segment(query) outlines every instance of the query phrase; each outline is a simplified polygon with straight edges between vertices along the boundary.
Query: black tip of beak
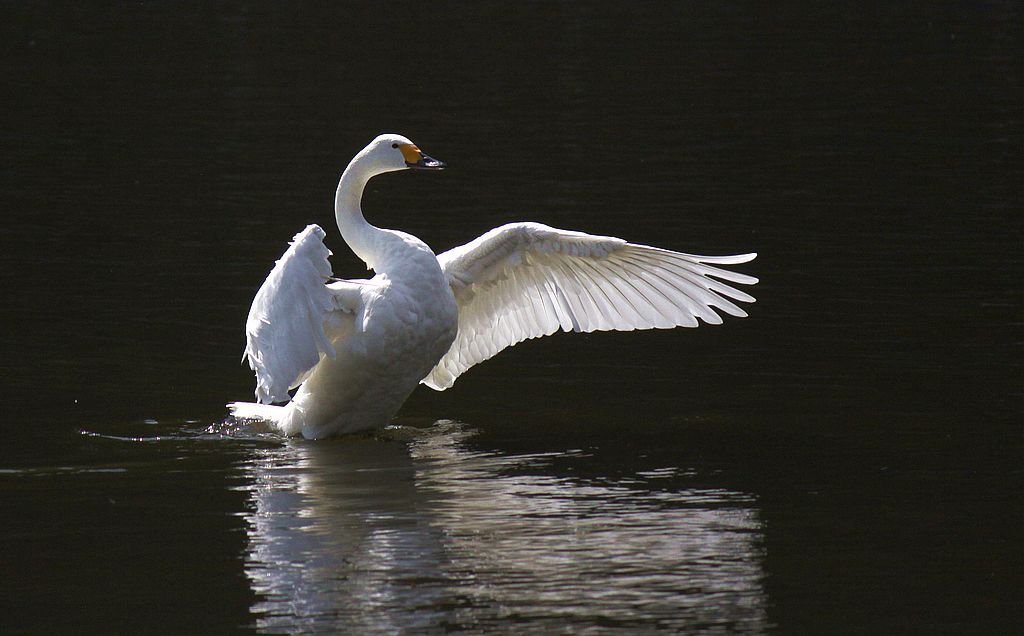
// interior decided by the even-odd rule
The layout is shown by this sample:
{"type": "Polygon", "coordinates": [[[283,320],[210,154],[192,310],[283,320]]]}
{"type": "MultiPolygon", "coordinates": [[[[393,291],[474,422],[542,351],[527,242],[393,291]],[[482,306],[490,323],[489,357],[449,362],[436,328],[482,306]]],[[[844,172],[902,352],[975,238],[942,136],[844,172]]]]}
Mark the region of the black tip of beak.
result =
{"type": "Polygon", "coordinates": [[[447,165],[442,161],[435,159],[424,154],[421,154],[420,160],[414,163],[407,162],[406,164],[410,169],[431,170],[443,170],[447,165]]]}

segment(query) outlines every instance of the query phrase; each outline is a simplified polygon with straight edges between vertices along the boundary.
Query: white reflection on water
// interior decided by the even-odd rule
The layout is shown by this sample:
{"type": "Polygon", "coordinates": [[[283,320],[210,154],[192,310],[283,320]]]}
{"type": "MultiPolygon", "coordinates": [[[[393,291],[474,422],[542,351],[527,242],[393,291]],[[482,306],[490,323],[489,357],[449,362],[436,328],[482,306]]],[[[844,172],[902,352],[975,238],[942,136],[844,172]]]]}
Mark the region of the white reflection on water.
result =
{"type": "Polygon", "coordinates": [[[611,482],[561,476],[552,463],[572,463],[572,455],[505,455],[472,450],[466,443],[473,433],[456,423],[440,422],[410,442],[348,439],[325,443],[294,442],[260,451],[247,467],[251,474],[247,573],[260,600],[252,608],[259,629],[270,631],[416,632],[457,629],[535,632],[623,627],[701,630],[763,631],[767,628],[758,517],[751,496],[722,489],[658,490],[656,480],[674,472],[673,467],[611,482]]]}

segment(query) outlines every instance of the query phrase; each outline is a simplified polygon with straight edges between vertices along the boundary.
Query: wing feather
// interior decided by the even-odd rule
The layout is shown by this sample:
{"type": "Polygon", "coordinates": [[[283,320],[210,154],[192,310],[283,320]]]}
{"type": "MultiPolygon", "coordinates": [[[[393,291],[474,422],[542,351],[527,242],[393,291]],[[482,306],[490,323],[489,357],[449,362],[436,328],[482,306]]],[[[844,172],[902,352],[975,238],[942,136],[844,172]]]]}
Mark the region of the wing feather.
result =
{"type": "Polygon", "coordinates": [[[302,383],[323,356],[335,357],[335,350],[325,330],[325,323],[336,325],[338,320],[351,319],[359,301],[358,284],[348,280],[325,285],[332,273],[327,257],[331,254],[323,242],[324,232],[318,225],[310,225],[296,235],[255,296],[246,321],[246,345],[243,358],[256,373],[256,401],[266,404],[289,401],[288,391],[302,383]]]}
{"type": "Polygon", "coordinates": [[[630,243],[618,238],[562,230],[535,223],[515,223],[495,228],[469,243],[439,255],[438,259],[449,280],[459,307],[459,332],[451,348],[423,382],[438,391],[450,387],[459,375],[476,364],[521,341],[562,331],[594,331],[647,329],[722,323],[720,312],[739,317],[747,315],[735,302],[755,302],[753,297],[725,283],[754,284],[758,279],[718,267],[748,262],[757,255],[701,256],[630,243]]]}

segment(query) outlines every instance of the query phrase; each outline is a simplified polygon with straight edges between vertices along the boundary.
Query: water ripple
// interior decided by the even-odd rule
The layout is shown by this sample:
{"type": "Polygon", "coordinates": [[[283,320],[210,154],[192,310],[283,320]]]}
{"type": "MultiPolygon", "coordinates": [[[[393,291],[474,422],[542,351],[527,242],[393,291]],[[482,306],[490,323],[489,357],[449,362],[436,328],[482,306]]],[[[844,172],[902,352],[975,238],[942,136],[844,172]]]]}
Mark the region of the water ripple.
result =
{"type": "Polygon", "coordinates": [[[473,430],[456,422],[441,422],[411,440],[397,442],[368,437],[313,444],[297,440],[259,450],[247,466],[251,504],[247,573],[260,601],[252,608],[259,628],[266,631],[416,632],[434,630],[540,632],[568,629],[590,631],[621,627],[762,631],[767,628],[759,515],[751,495],[722,488],[664,489],[644,486],[649,481],[687,472],[687,467],[665,467],[620,480],[579,478],[560,474],[554,466],[564,453],[505,455],[472,447],[473,430]]]}

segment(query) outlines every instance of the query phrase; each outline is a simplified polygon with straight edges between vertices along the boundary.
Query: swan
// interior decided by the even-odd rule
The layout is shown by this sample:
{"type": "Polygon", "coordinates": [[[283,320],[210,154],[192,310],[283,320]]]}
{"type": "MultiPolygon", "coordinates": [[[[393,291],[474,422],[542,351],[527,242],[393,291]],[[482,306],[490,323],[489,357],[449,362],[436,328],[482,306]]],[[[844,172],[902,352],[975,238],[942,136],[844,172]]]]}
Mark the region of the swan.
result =
{"type": "Polygon", "coordinates": [[[371,279],[334,280],[323,229],[314,224],[297,233],[256,294],[245,324],[246,344],[243,358],[256,374],[255,403],[235,402],[227,405],[234,417],[267,420],[282,434],[314,439],[386,426],[418,383],[440,391],[448,388],[469,368],[524,340],[563,331],[630,330],[723,323],[717,310],[739,318],[748,315],[732,301],[755,302],[753,297],[725,283],[755,284],[756,278],[717,267],[748,262],[757,255],[699,256],[631,243],[619,238],[558,229],[534,222],[511,223],[495,228],[470,242],[437,255],[421,240],[404,232],[375,227],[365,220],[359,203],[368,180],[379,174],[407,169],[433,171],[445,169],[444,163],[427,155],[405,136],[383,133],[354,157],[340,178],[335,197],[335,216],[342,239],[376,273],[371,279]]]}

